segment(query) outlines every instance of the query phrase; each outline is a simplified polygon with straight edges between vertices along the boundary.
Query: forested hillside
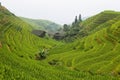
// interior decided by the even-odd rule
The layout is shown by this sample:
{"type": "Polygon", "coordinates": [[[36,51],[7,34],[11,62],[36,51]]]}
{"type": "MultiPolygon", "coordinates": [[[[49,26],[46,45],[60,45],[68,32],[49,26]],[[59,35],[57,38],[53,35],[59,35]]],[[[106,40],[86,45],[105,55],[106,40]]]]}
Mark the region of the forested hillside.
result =
{"type": "Polygon", "coordinates": [[[20,17],[21,19],[31,25],[32,25],[33,29],[42,30],[44,30],[50,33],[56,33],[61,27],[62,29],[62,26],[53,22],[47,20],[37,19],[32,19],[20,17]]]}

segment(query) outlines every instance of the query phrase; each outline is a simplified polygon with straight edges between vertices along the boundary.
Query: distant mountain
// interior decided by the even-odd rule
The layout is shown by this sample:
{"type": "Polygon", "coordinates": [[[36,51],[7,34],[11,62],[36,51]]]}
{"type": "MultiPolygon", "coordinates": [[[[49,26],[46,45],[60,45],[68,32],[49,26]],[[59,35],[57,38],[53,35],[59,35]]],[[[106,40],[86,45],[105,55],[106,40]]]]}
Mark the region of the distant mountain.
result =
{"type": "Polygon", "coordinates": [[[47,20],[37,19],[32,19],[21,17],[20,17],[22,20],[33,26],[33,29],[42,30],[44,30],[50,33],[56,33],[62,26],[53,22],[47,20]]]}

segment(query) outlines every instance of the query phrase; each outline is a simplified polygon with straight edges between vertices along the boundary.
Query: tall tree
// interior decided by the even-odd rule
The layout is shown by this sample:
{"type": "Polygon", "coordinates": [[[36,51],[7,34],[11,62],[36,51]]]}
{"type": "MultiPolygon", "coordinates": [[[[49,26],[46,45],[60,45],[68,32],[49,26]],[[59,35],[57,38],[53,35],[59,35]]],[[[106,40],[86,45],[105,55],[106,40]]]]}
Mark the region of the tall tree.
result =
{"type": "Polygon", "coordinates": [[[82,21],[81,16],[81,14],[79,14],[79,21],[82,21]]]}
{"type": "Polygon", "coordinates": [[[77,23],[78,22],[77,17],[76,15],[75,19],[75,23],[77,23]]]}
{"type": "Polygon", "coordinates": [[[69,26],[66,24],[63,25],[63,30],[65,31],[69,31],[69,26]]]}

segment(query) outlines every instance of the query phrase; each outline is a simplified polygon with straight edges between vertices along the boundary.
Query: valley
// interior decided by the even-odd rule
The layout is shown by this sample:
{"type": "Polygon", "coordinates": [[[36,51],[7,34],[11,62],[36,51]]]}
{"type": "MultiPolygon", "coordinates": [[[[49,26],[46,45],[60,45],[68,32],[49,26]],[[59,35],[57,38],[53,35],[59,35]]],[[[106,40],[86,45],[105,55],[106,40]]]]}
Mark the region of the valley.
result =
{"type": "Polygon", "coordinates": [[[18,17],[3,6],[0,6],[0,80],[119,80],[120,78],[120,12],[112,11],[104,11],[94,16],[90,17],[83,21],[79,20],[78,21],[71,25],[72,24],[66,26],[68,30],[64,30],[64,27],[65,26],[61,27],[61,25],[44,20],[35,20],[18,17]],[[33,30],[44,30],[47,32],[52,32],[56,33],[60,31],[59,28],[63,28],[61,32],[64,31],[64,38],[61,40],[56,40],[52,38],[47,35],[44,36],[46,37],[39,37],[32,33],[33,30]]]}

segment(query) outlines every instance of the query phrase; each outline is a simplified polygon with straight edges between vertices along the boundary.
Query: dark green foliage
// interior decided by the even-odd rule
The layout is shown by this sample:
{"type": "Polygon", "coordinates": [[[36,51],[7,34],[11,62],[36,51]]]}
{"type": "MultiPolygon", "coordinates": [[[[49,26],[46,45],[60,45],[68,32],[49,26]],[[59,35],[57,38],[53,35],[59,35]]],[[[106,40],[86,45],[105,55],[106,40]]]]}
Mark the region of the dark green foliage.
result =
{"type": "Polygon", "coordinates": [[[83,37],[84,33],[80,31],[80,27],[81,29],[80,25],[82,21],[81,17],[81,13],[79,16],[79,18],[78,20],[76,15],[75,20],[72,24],[73,25],[69,25],[65,24],[63,27],[64,32],[65,30],[65,36],[67,36],[63,39],[68,42],[69,42],[73,41],[79,37],[78,35],[82,35],[83,37]]]}
{"type": "Polygon", "coordinates": [[[79,21],[81,22],[82,21],[81,14],[79,14],[79,21]]]}
{"type": "Polygon", "coordinates": [[[75,22],[74,23],[76,24],[78,22],[77,15],[75,18],[75,22]]]}
{"type": "Polygon", "coordinates": [[[70,30],[70,26],[66,24],[64,24],[63,27],[63,31],[67,32],[68,31],[70,30]]]}
{"type": "Polygon", "coordinates": [[[44,49],[39,53],[40,59],[45,59],[47,57],[47,53],[44,49]]]}

